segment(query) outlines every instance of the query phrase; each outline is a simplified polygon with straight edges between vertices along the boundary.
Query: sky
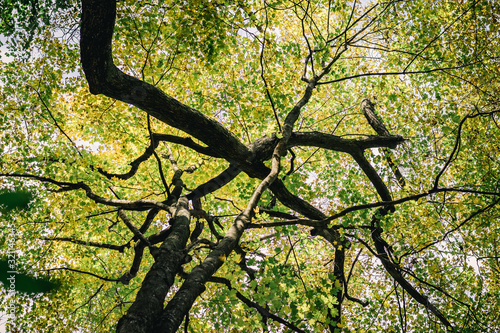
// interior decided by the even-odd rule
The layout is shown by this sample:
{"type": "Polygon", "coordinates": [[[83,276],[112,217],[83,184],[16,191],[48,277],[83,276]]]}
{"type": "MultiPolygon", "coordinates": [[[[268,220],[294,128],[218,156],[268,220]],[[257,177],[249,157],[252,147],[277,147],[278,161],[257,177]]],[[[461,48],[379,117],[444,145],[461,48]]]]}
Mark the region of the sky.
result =
{"type": "MultiPolygon", "coordinates": [[[[6,45],[3,45],[1,46],[0,47],[0,60],[3,62],[9,62],[13,60],[13,58],[5,55],[5,54],[7,51],[6,45]]],[[[7,41],[7,38],[5,36],[1,35],[0,36],[0,43],[3,44],[7,41]]]]}

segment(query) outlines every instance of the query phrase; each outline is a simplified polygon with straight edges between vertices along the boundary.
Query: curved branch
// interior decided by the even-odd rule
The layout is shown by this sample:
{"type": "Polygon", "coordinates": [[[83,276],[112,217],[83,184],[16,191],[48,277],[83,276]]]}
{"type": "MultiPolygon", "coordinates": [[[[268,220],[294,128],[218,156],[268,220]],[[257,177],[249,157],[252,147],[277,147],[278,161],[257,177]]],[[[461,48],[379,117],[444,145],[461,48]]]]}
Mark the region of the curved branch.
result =
{"type": "Polygon", "coordinates": [[[475,194],[479,194],[491,196],[500,196],[500,192],[481,191],[469,190],[457,188],[440,188],[442,189],[430,190],[422,193],[409,196],[394,200],[377,202],[376,203],[364,204],[349,207],[335,214],[330,216],[324,220],[328,222],[332,221],[353,212],[369,208],[374,208],[386,206],[391,205],[397,205],[405,202],[412,201],[416,201],[422,198],[436,193],[453,192],[468,193],[475,194]]]}
{"type": "Polygon", "coordinates": [[[97,169],[98,172],[103,175],[109,179],[115,177],[119,179],[126,180],[130,178],[135,175],[141,163],[148,159],[154,154],[155,150],[158,146],[159,142],[157,141],[151,141],[150,145],[143,154],[133,161],[129,163],[131,168],[127,173],[121,174],[110,173],[106,171],[99,167],[97,169]]]}
{"type": "Polygon", "coordinates": [[[208,117],[196,110],[181,103],[154,86],[124,73],[114,65],[112,54],[112,42],[116,13],[116,0],[83,0],[82,5],[81,32],[80,44],[82,65],[91,94],[103,94],[107,96],[135,106],[164,123],[181,130],[200,140],[227,160],[234,160],[234,158],[245,158],[249,156],[249,150],[232,133],[215,120],[208,117]]]}
{"type": "Polygon", "coordinates": [[[168,210],[169,206],[162,202],[150,200],[144,200],[142,199],[133,201],[131,200],[114,199],[102,197],[94,193],[90,187],[82,182],[75,183],[58,181],[48,177],[29,174],[23,174],[13,173],[11,174],[0,174],[0,177],[12,177],[33,179],[55,185],[60,187],[59,192],[78,190],[83,189],[86,193],[87,197],[97,203],[115,207],[119,207],[126,210],[145,210],[153,208],[164,210],[168,210]]]}
{"type": "Polygon", "coordinates": [[[454,146],[452,151],[449,156],[449,157],[446,162],[437,175],[434,182],[434,189],[437,189],[439,184],[440,177],[442,176],[453,160],[456,154],[458,155],[461,143],[461,138],[462,128],[466,120],[470,118],[474,118],[480,114],[476,115],[472,115],[474,116],[468,115],[466,116],[460,121],[457,132],[458,131],[454,146]]]}
{"type": "MultiPolygon", "coordinates": [[[[157,162],[159,175],[166,193],[167,193],[167,197],[170,197],[171,195],[169,188],[169,186],[166,181],[161,160],[156,151],[154,150],[153,149],[153,154],[157,162]]],[[[150,115],[148,115],[147,118],[147,126],[150,139],[152,143],[157,141],[153,138],[153,134],[151,128],[151,122],[150,115]]]]}
{"type": "Polygon", "coordinates": [[[151,327],[157,320],[162,311],[165,298],[170,288],[173,284],[176,276],[184,262],[185,254],[185,249],[190,233],[189,227],[190,215],[188,208],[188,201],[185,197],[181,197],[178,201],[177,208],[173,221],[171,231],[166,239],[160,247],[155,262],[144,279],[141,287],[137,294],[134,302],[125,315],[118,321],[117,332],[151,332],[151,327]]]}
{"type": "Polygon", "coordinates": [[[215,157],[223,157],[215,151],[208,147],[203,146],[196,143],[189,137],[181,137],[173,135],[167,134],[153,133],[152,135],[155,140],[160,141],[164,141],[179,144],[192,149],[199,153],[210,156],[215,157]]]}
{"type": "Polygon", "coordinates": [[[85,303],[77,307],[72,313],[73,314],[74,314],[81,308],[85,306],[91,302],[93,298],[94,299],[97,296],[104,286],[104,282],[96,291],[85,303]]]}
{"type": "MultiPolygon", "coordinates": [[[[155,208],[152,208],[148,213],[144,222],[139,229],[139,231],[141,234],[145,234],[145,233],[149,228],[154,219],[157,215],[159,213],[159,209],[155,208]]],[[[134,236],[133,240],[136,241],[139,239],[137,236],[134,236]]]]}
{"type": "Polygon", "coordinates": [[[121,277],[120,278],[121,283],[127,285],[130,281],[132,279],[137,275],[138,270],[139,270],[143,255],[144,249],[146,246],[145,242],[140,241],[135,245],[134,250],[134,259],[133,259],[131,267],[128,272],[127,272],[121,277]]]}
{"type": "Polygon", "coordinates": [[[367,73],[357,74],[329,81],[319,82],[316,84],[320,85],[336,83],[348,80],[362,77],[375,76],[396,76],[400,75],[421,74],[426,74],[441,71],[445,71],[455,69],[459,69],[470,66],[474,65],[480,61],[476,61],[478,62],[474,62],[456,66],[437,68],[426,70],[411,71],[403,72],[387,72],[367,73]]]}
{"type": "Polygon", "coordinates": [[[447,231],[438,239],[430,242],[426,244],[422,247],[417,250],[409,251],[404,253],[400,255],[400,259],[406,256],[413,255],[417,253],[421,252],[428,248],[437,244],[444,241],[448,236],[461,228],[471,220],[477,216],[483,213],[496,206],[500,201],[500,196],[490,204],[477,210],[464,220],[460,223],[451,229],[447,231]]]}
{"type": "MultiPolygon", "coordinates": [[[[283,325],[296,332],[305,333],[304,331],[287,321],[276,315],[270,312],[264,307],[253,301],[243,295],[237,290],[235,296],[246,305],[251,308],[256,309],[263,318],[269,318],[283,325]]],[[[208,282],[213,282],[223,284],[230,290],[234,289],[231,284],[230,280],[220,277],[211,277],[208,282]]]]}
{"type": "Polygon", "coordinates": [[[120,282],[120,280],[118,279],[102,277],[102,276],[89,272],[71,268],[67,267],[56,267],[58,268],[45,269],[40,271],[52,271],[65,270],[78,273],[89,275],[105,281],[116,282],[120,282]]]}
{"type": "MultiPolygon", "coordinates": [[[[401,272],[401,268],[391,260],[387,252],[390,251],[387,247],[387,243],[381,238],[381,229],[378,228],[372,232],[372,238],[374,242],[378,257],[386,270],[396,282],[418,302],[424,306],[430,311],[448,328],[452,328],[451,324],[443,314],[429,301],[428,297],[423,295],[405,279],[401,272]]],[[[382,215],[387,214],[382,211],[382,215]]]]}
{"type": "Polygon", "coordinates": [[[500,109],[496,110],[489,112],[479,112],[475,114],[471,115],[467,115],[460,121],[457,132],[458,131],[454,146],[452,151],[444,166],[442,168],[436,177],[434,183],[433,190],[438,188],[440,178],[444,173],[454,159],[455,154],[458,154],[461,143],[461,136],[462,128],[466,120],[475,118],[479,116],[484,117],[488,116],[492,116],[495,114],[500,112],[500,109]]]}
{"type": "Polygon", "coordinates": [[[118,245],[102,243],[89,241],[84,241],[68,237],[43,237],[40,239],[48,241],[60,241],[69,242],[80,245],[87,246],[102,248],[114,250],[118,251],[123,254],[125,248],[129,245],[118,245]]]}
{"type": "Polygon", "coordinates": [[[387,201],[392,201],[392,198],[388,189],[386,185],[373,167],[362,153],[354,153],[352,155],[355,160],[366,175],[370,180],[377,191],[382,200],[387,201]]]}
{"type": "Polygon", "coordinates": [[[41,103],[48,113],[50,117],[54,122],[54,124],[59,130],[69,141],[73,146],[81,158],[83,156],[82,155],[80,151],[74,142],[61,127],[53,115],[50,109],[47,104],[42,97],[40,91],[36,88],[29,84],[27,84],[27,86],[33,89],[36,93],[41,103]]]}
{"type": "Polygon", "coordinates": [[[363,301],[348,294],[348,285],[354,269],[354,267],[360,256],[363,249],[360,249],[352,263],[347,277],[344,284],[344,297],[349,300],[353,302],[355,302],[365,307],[369,305],[369,301],[363,301]]]}

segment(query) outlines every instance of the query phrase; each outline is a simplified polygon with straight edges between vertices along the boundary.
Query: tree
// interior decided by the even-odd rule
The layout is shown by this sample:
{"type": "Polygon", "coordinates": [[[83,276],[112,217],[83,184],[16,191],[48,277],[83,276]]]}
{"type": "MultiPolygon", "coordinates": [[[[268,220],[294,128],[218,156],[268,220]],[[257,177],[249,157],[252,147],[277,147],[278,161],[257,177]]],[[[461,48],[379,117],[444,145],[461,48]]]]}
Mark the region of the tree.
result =
{"type": "Polygon", "coordinates": [[[494,332],[500,327],[499,256],[500,149],[499,58],[499,5],[494,1],[296,1],[145,1],[83,0],[80,4],[43,2],[43,8],[54,8],[44,20],[18,27],[18,38],[10,40],[9,58],[2,63],[2,138],[0,170],[3,189],[30,191],[34,197],[29,210],[1,216],[11,226],[2,230],[4,240],[14,233],[17,241],[1,248],[5,255],[15,247],[17,270],[58,281],[58,290],[43,294],[4,296],[3,309],[15,302],[17,314],[8,324],[12,331],[82,331],[153,332],[268,331],[272,332],[429,331],[494,332]],[[29,43],[18,43],[23,35],[29,43]]]}

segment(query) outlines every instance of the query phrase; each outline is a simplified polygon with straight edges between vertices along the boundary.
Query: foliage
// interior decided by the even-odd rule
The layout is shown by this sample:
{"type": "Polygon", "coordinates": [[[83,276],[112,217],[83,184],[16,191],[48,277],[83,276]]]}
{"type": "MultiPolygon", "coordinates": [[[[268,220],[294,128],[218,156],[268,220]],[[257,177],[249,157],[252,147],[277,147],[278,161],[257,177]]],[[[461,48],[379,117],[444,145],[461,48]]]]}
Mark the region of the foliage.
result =
{"type": "MultiPolygon", "coordinates": [[[[18,271],[15,255],[9,254],[6,259],[0,259],[0,280],[6,289],[11,283],[13,280],[12,289],[18,292],[33,294],[47,292],[56,289],[58,284],[41,278],[34,278],[18,271]],[[16,276],[13,278],[13,273],[16,276]]],[[[27,191],[18,189],[14,191],[5,191],[0,194],[0,205],[2,214],[6,214],[15,209],[29,209],[29,204],[33,199],[32,195],[27,191]]],[[[5,248],[9,246],[4,243],[5,248]]]]}
{"type": "MultiPolygon", "coordinates": [[[[1,72],[0,186],[4,189],[26,188],[37,198],[25,209],[3,215],[2,244],[15,225],[17,262],[32,275],[61,281],[56,291],[43,295],[16,295],[18,316],[7,324],[10,331],[93,332],[100,331],[281,332],[427,332],[431,331],[494,332],[500,328],[500,210],[499,4],[494,1],[342,1],[328,0],[284,1],[94,1],[75,2],[14,2],[17,6],[1,6],[1,32],[28,31],[31,37],[8,39],[13,59],[2,59],[1,72]]],[[[8,297],[3,290],[1,308],[6,310],[8,297]]]]}
{"type": "MultiPolygon", "coordinates": [[[[27,48],[35,35],[45,27],[51,25],[51,16],[61,10],[70,8],[70,3],[65,0],[19,0],[0,0],[0,35],[11,37],[11,42],[15,39],[15,46],[23,48],[27,48]]],[[[17,50],[13,45],[11,45],[11,50],[17,50]]],[[[17,53],[14,51],[13,54],[17,53]]]]}

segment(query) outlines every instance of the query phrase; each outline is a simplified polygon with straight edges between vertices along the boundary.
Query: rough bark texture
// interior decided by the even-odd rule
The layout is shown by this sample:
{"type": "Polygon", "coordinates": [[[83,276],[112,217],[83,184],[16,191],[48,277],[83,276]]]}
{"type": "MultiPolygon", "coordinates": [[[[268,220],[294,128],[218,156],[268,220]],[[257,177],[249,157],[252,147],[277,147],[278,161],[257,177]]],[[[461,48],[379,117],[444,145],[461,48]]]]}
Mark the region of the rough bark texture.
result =
{"type": "Polygon", "coordinates": [[[184,250],[189,237],[190,231],[189,227],[190,217],[187,198],[183,197],[178,201],[176,214],[172,222],[172,231],[162,244],[155,259],[155,262],[146,276],[138,293],[135,301],[129,309],[126,315],[121,318],[118,324],[117,332],[151,332],[151,327],[157,320],[162,310],[167,293],[174,282],[175,277],[178,273],[185,259],[186,254],[184,250]]]}
{"type": "Polygon", "coordinates": [[[365,117],[373,129],[381,136],[390,136],[390,134],[380,118],[375,114],[374,109],[375,104],[370,101],[370,100],[366,98],[362,100],[361,106],[362,110],[365,117]]]}
{"type": "Polygon", "coordinates": [[[335,251],[334,265],[333,274],[336,280],[340,285],[340,287],[334,286],[335,291],[334,294],[337,300],[338,304],[333,308],[337,311],[331,312],[330,317],[332,321],[329,326],[331,332],[334,333],[338,326],[336,325],[341,323],[342,309],[343,295],[345,279],[344,269],[345,261],[345,251],[344,247],[341,248],[337,247],[335,251]]]}
{"type": "Polygon", "coordinates": [[[210,253],[203,263],[195,267],[191,272],[179,290],[165,308],[162,312],[155,326],[150,332],[176,332],[186,314],[188,313],[194,302],[206,289],[205,285],[211,276],[222,266],[223,262],[220,258],[228,257],[237,244],[244,230],[245,225],[248,221],[246,216],[243,214],[237,218],[215,250],[210,253]]]}
{"type": "MultiPolygon", "coordinates": [[[[361,102],[361,107],[364,115],[370,125],[380,136],[389,137],[391,136],[390,133],[383,123],[381,119],[376,115],[374,109],[376,105],[366,98],[361,102]]],[[[397,180],[401,187],[405,186],[406,182],[398,166],[393,162],[393,158],[392,154],[388,149],[384,148],[383,151],[387,161],[397,180]]],[[[389,148],[395,148],[394,146],[389,148]]]]}
{"type": "Polygon", "coordinates": [[[233,156],[237,158],[247,158],[250,154],[248,148],[244,145],[230,132],[216,121],[206,116],[200,112],[181,103],[154,86],[124,73],[114,65],[112,57],[112,39],[116,13],[116,0],[87,0],[82,2],[82,17],[80,46],[82,66],[89,85],[90,92],[94,94],[103,94],[109,97],[134,105],[152,116],[165,123],[192,135],[206,144],[213,150],[228,160],[233,160],[233,156]]]}

